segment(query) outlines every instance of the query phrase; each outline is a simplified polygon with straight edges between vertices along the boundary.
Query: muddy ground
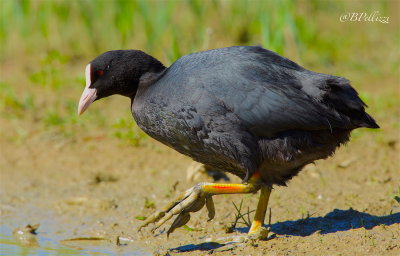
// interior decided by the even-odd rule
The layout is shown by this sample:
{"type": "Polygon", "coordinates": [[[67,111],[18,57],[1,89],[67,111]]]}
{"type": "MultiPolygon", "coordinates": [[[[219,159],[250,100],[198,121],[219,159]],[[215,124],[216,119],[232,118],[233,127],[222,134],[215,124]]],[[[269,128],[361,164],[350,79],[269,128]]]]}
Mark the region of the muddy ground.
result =
{"type": "MultiPolygon", "coordinates": [[[[193,214],[186,227],[178,229],[167,238],[165,231],[171,221],[153,235],[148,228],[137,231],[144,217],[161,208],[177,194],[202,181],[213,181],[209,177],[199,176],[192,180],[187,180],[187,168],[192,164],[192,160],[145,136],[129,125],[131,121],[128,98],[114,97],[94,103],[82,117],[75,116],[78,101],[84,86],[84,68],[88,59],[73,59],[59,67],[60,79],[58,88],[49,88],[41,84],[34,84],[27,76],[40,61],[23,56],[8,59],[1,63],[1,82],[0,135],[0,226],[13,242],[20,244],[25,256],[34,248],[49,249],[62,245],[58,255],[68,254],[67,247],[76,250],[74,254],[88,255],[118,254],[125,255],[145,253],[193,256],[210,254],[221,255],[400,255],[400,99],[398,62],[399,58],[398,41],[390,32],[379,34],[381,27],[365,35],[372,38],[364,50],[357,51],[364,43],[362,36],[354,36],[359,42],[349,47],[347,59],[343,56],[341,62],[323,66],[318,58],[306,67],[318,71],[348,77],[369,106],[368,112],[375,117],[381,129],[374,131],[363,128],[355,132],[350,142],[338,150],[335,156],[308,166],[285,187],[275,187],[270,198],[271,218],[271,231],[268,241],[254,241],[228,246],[210,242],[222,237],[244,235],[249,227],[239,222],[232,233],[225,232],[235,219],[235,205],[242,205],[242,213],[256,209],[258,195],[222,195],[214,197],[216,215],[214,220],[208,222],[205,208],[193,214]],[[40,224],[35,236],[39,242],[26,243],[20,235],[11,236],[11,231],[29,225],[40,224]],[[11,88],[15,91],[13,97],[2,92],[11,88]]],[[[238,178],[229,175],[231,182],[241,182],[238,178]]],[[[359,23],[364,30],[367,25],[359,23]]],[[[337,18],[332,23],[338,26],[337,18]]]]}
{"type": "MultiPolygon", "coordinates": [[[[356,133],[352,141],[340,149],[334,157],[307,167],[285,187],[276,187],[272,194],[269,206],[272,210],[271,236],[268,241],[252,241],[227,248],[207,240],[243,234],[249,229],[243,224],[238,224],[233,233],[226,233],[226,229],[235,219],[236,212],[233,202],[238,206],[243,199],[242,213],[256,208],[258,195],[237,195],[215,196],[216,218],[208,223],[205,208],[193,215],[187,227],[178,229],[167,238],[164,228],[153,235],[148,229],[137,233],[142,217],[148,215],[168,202],[175,195],[201,181],[211,181],[210,177],[202,176],[188,182],[186,171],[192,160],[145,136],[138,146],[133,146],[107,133],[108,126],[93,128],[88,124],[76,127],[74,136],[67,136],[54,129],[41,130],[41,123],[32,117],[16,119],[3,116],[0,121],[1,133],[1,166],[0,223],[10,230],[30,224],[40,224],[36,236],[51,239],[65,246],[77,249],[94,248],[128,255],[140,251],[163,254],[204,255],[209,253],[227,255],[400,255],[400,199],[399,150],[398,109],[396,105],[374,114],[383,128],[376,132],[366,130],[356,133]],[[82,241],[83,238],[105,239],[96,241],[88,240],[82,241]],[[121,236],[120,245],[115,241],[121,236]]],[[[129,119],[128,101],[117,97],[94,105],[92,111],[104,111],[107,116],[122,112],[129,119]]],[[[397,93],[395,86],[388,86],[386,94],[397,93]]],[[[90,123],[90,110],[82,117],[84,122],[90,123]]],[[[230,176],[232,182],[239,182],[237,178],[230,176]]],[[[366,91],[373,92],[374,88],[365,87],[366,91]]]]}

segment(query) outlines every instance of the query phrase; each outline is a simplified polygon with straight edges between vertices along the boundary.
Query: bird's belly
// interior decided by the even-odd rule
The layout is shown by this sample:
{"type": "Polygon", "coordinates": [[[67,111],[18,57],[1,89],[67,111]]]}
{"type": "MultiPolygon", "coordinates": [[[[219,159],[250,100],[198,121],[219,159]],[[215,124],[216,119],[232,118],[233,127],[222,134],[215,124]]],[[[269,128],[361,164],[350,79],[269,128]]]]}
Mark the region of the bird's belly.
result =
{"type": "Polygon", "coordinates": [[[350,130],[304,131],[299,130],[295,131],[289,131],[281,134],[279,137],[267,139],[262,139],[258,142],[262,151],[263,159],[259,169],[264,180],[268,183],[272,184],[285,185],[286,181],[297,175],[300,170],[306,165],[320,159],[324,159],[332,155],[339,146],[347,142],[349,138],[350,130]]]}

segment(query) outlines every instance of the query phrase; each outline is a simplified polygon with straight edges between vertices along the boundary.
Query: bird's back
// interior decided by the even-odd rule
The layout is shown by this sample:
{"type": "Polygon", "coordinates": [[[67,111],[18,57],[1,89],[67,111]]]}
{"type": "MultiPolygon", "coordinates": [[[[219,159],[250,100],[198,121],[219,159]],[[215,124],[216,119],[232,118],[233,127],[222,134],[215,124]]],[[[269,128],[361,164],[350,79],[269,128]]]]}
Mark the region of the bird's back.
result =
{"type": "Polygon", "coordinates": [[[167,84],[177,93],[190,98],[196,96],[195,92],[200,89],[215,98],[216,102],[223,104],[239,117],[247,128],[258,136],[273,136],[278,132],[291,129],[320,130],[337,128],[342,129],[353,129],[359,127],[367,127],[376,128],[377,126],[373,119],[364,111],[364,104],[345,78],[313,72],[305,69],[293,62],[271,51],[258,47],[241,46],[217,49],[188,55],[181,58],[171,66],[167,72],[168,76],[163,81],[163,87],[167,84]]]}
{"type": "Polygon", "coordinates": [[[147,88],[140,88],[133,104],[133,114],[142,128],[152,136],[182,153],[215,168],[233,172],[243,178],[245,174],[250,175],[257,169],[274,162],[277,167],[275,171],[276,177],[268,176],[272,183],[282,184],[301,169],[305,164],[331,155],[338,145],[346,141],[351,130],[360,127],[378,128],[376,123],[364,110],[365,105],[346,79],[340,77],[317,73],[307,70],[287,59],[260,47],[230,47],[191,54],[178,59],[163,75],[157,82],[147,88]]]}

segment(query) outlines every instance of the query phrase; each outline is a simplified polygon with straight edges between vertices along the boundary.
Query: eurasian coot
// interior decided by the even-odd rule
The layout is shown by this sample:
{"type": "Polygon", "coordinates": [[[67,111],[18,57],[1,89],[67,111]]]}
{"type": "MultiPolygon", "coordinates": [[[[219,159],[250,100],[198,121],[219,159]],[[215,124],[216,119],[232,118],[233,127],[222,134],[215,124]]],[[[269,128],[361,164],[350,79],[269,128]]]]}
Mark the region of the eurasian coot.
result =
{"type": "Polygon", "coordinates": [[[254,193],[261,189],[261,193],[254,220],[248,234],[259,234],[262,228],[269,197],[273,185],[283,185],[309,163],[332,155],[336,148],[348,141],[352,130],[360,127],[379,128],[374,119],[365,112],[365,105],[356,92],[345,78],[310,71],[287,59],[271,51],[255,46],[237,46],[194,53],[180,58],[168,68],[156,59],[139,50],[118,50],[105,52],[86,66],[86,86],[79,103],[78,113],[82,114],[93,101],[115,94],[119,94],[131,98],[131,111],[137,125],[153,138],[198,161],[214,169],[232,173],[243,179],[243,184],[200,183],[185,192],[164,209],[148,219],[143,226],[156,222],[155,228],[159,227],[173,216],[178,215],[167,233],[187,223],[190,218],[189,212],[199,211],[206,204],[211,220],[215,214],[212,196],[218,194],[243,193],[254,193]]]}

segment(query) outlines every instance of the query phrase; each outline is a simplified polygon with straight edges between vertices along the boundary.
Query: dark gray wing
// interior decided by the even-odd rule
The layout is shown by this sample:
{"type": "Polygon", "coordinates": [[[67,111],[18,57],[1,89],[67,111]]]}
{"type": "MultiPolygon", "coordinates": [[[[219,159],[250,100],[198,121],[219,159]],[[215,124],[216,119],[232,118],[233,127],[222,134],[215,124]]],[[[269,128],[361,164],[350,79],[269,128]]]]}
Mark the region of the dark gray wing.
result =
{"type": "MultiPolygon", "coordinates": [[[[338,128],[351,128],[353,125],[348,117],[339,113],[322,102],[324,92],[318,87],[322,83],[330,76],[307,71],[293,62],[261,47],[231,47],[186,56],[180,59],[175,65],[179,65],[180,77],[189,77],[186,82],[188,87],[200,87],[208,92],[209,96],[215,98],[216,104],[220,104],[237,115],[247,129],[257,136],[272,136],[278,132],[292,129],[319,130],[338,128]]],[[[172,65],[171,70],[175,70],[172,65]]]]}
{"type": "MultiPolygon", "coordinates": [[[[176,78],[188,88],[194,94],[198,93],[205,97],[204,91],[208,91],[206,97],[212,97],[214,104],[219,104],[233,113],[241,120],[243,126],[256,136],[273,136],[279,132],[293,129],[312,130],[352,129],[360,126],[371,127],[367,125],[362,125],[363,122],[370,125],[375,122],[364,111],[365,104],[360,100],[355,90],[349,85],[347,79],[308,71],[295,63],[275,53],[259,47],[230,47],[192,54],[181,58],[169,68],[169,77],[176,78]]],[[[196,108],[207,108],[202,105],[202,99],[197,99],[196,108]]],[[[196,98],[195,94],[186,96],[196,98]]]]}

